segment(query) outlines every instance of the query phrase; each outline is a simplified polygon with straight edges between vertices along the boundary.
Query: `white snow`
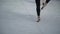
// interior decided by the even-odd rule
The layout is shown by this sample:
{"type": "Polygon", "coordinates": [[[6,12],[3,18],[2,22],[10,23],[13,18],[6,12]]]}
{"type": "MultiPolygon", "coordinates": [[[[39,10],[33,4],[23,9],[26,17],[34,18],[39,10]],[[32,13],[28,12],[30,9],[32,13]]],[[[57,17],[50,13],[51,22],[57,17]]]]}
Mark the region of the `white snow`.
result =
{"type": "Polygon", "coordinates": [[[25,0],[27,1],[23,0],[0,0],[0,34],[60,34],[60,1],[50,1],[50,3],[42,10],[41,11],[41,20],[38,24],[36,21],[37,19],[36,18],[37,14],[36,16],[36,9],[35,11],[36,8],[34,0],[25,0]]]}

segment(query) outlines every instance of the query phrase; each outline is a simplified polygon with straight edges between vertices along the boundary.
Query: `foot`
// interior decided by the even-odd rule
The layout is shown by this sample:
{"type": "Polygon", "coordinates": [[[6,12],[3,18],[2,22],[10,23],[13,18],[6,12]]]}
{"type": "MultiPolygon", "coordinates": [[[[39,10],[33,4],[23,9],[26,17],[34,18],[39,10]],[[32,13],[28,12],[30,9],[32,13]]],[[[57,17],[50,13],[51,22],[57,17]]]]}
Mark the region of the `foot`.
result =
{"type": "Polygon", "coordinates": [[[47,4],[48,3],[43,3],[43,8],[42,6],[41,11],[47,4]]]}
{"type": "Polygon", "coordinates": [[[44,3],[41,4],[43,5],[41,9],[41,11],[44,7],[44,3]]]}
{"type": "Polygon", "coordinates": [[[40,17],[38,17],[37,22],[41,21],[40,20],[40,17]]]}
{"type": "Polygon", "coordinates": [[[39,22],[41,20],[39,19],[36,21],[39,22]]]}
{"type": "Polygon", "coordinates": [[[41,8],[41,9],[42,10],[44,7],[41,8]]]}

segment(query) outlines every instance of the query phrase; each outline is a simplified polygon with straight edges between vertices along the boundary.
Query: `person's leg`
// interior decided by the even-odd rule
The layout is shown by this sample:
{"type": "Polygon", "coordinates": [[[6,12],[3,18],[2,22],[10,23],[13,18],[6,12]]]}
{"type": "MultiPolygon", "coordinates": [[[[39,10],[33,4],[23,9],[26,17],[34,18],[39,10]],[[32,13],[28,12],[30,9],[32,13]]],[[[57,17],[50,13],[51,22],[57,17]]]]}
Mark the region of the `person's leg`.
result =
{"type": "Polygon", "coordinates": [[[48,3],[43,3],[43,7],[40,9],[43,9],[47,4],[48,3]]]}
{"type": "Polygon", "coordinates": [[[46,0],[46,3],[49,3],[50,0],[46,0]]]}
{"type": "Polygon", "coordinates": [[[36,9],[38,18],[37,22],[40,21],[40,0],[35,0],[36,4],[36,9]]]}
{"type": "Polygon", "coordinates": [[[50,0],[46,0],[44,4],[43,2],[43,7],[40,9],[42,9],[48,4],[50,0]]]}

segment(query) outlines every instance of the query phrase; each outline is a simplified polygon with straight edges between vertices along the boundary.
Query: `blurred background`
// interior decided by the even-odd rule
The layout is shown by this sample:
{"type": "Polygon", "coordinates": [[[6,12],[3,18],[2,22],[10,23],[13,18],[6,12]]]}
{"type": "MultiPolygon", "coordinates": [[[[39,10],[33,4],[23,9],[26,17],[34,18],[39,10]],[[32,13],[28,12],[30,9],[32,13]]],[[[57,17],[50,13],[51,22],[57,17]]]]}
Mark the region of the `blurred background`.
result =
{"type": "Polygon", "coordinates": [[[60,0],[51,0],[46,7],[42,10],[41,11],[41,19],[39,23],[36,22],[37,19],[36,8],[35,0],[0,0],[0,34],[60,34],[60,0]]]}

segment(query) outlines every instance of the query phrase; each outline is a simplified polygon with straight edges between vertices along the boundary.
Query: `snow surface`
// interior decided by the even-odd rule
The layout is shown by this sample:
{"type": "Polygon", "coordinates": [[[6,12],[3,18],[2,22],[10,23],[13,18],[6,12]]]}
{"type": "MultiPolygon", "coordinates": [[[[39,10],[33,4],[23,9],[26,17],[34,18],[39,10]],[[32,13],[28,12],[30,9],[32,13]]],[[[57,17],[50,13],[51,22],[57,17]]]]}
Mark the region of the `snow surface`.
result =
{"type": "Polygon", "coordinates": [[[60,34],[60,1],[50,1],[50,3],[42,10],[41,11],[41,20],[38,24],[36,21],[37,17],[36,19],[37,14],[36,16],[36,9],[35,11],[36,8],[34,0],[0,0],[0,34],[60,34]]]}

